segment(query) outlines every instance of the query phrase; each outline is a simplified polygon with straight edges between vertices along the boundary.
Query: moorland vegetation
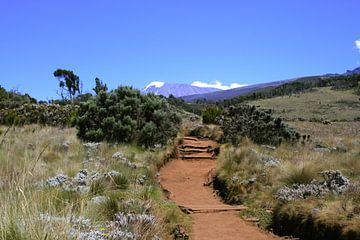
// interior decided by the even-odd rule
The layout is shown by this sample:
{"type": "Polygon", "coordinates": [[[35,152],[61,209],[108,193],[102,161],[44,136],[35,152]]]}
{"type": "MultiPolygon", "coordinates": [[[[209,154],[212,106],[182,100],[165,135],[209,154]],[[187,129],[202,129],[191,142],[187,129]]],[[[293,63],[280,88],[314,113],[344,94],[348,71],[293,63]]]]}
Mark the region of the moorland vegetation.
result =
{"type": "Polygon", "coordinates": [[[359,95],[359,75],[305,78],[274,88],[263,90],[230,100],[216,103],[201,102],[190,104],[171,96],[167,98],[151,94],[145,95],[130,87],[122,86],[110,91],[100,79],[95,80],[94,94],[80,92],[80,78],[70,70],[59,69],[53,72],[59,83],[61,99],[46,102],[37,100],[26,94],[6,90],[0,86],[0,137],[0,199],[2,203],[0,223],[0,239],[94,239],[172,239],[180,225],[191,233],[191,224],[188,217],[164,197],[157,179],[157,171],[167,161],[176,155],[176,146],[185,134],[200,135],[214,139],[222,143],[219,155],[214,187],[224,201],[233,204],[245,204],[250,208],[240,214],[245,218],[256,217],[261,228],[271,229],[278,234],[310,239],[360,239],[359,183],[360,171],[360,126],[357,120],[360,116],[356,99],[359,95]],[[301,104],[313,108],[304,99],[315,98],[321,92],[321,105],[326,105],[320,114],[297,109],[301,104]],[[351,109],[351,116],[343,118],[333,117],[335,108],[336,117],[351,109]],[[290,118],[284,104],[292,106],[290,118]],[[345,108],[341,106],[350,99],[353,103],[345,108]],[[334,94],[344,97],[332,101],[334,94]]]}

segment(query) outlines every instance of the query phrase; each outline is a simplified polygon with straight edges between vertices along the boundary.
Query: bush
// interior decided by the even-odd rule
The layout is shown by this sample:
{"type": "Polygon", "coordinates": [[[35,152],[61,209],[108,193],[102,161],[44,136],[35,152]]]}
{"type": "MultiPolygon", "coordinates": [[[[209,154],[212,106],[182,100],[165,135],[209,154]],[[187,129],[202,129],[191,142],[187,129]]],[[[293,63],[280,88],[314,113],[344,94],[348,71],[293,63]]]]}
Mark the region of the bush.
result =
{"type": "Polygon", "coordinates": [[[57,104],[25,104],[15,108],[8,108],[0,109],[0,124],[10,125],[14,125],[21,124],[19,125],[30,124],[37,124],[53,126],[70,126],[77,113],[77,105],[64,105],[64,106],[57,104]]]}
{"type": "Polygon", "coordinates": [[[247,137],[257,144],[264,144],[279,145],[283,140],[290,141],[295,141],[300,138],[300,134],[282,122],[282,119],[273,117],[270,110],[266,111],[256,109],[256,106],[241,105],[234,107],[235,106],[228,107],[217,120],[221,127],[224,133],[223,141],[238,145],[244,137],[247,137]]]}
{"type": "Polygon", "coordinates": [[[147,147],[151,147],[157,144],[166,144],[168,140],[176,135],[181,119],[177,114],[169,110],[169,106],[166,100],[152,94],[145,95],[141,95],[139,91],[129,87],[121,87],[108,93],[102,91],[95,97],[84,103],[80,104],[76,125],[78,129],[78,137],[87,141],[94,141],[98,142],[104,140],[111,142],[133,142],[147,147]]]}
{"type": "Polygon", "coordinates": [[[15,91],[8,91],[0,85],[0,109],[10,108],[10,109],[19,107],[25,104],[33,104],[37,103],[36,99],[32,98],[30,95],[26,94],[20,94],[19,92],[15,91]]]}
{"type": "Polygon", "coordinates": [[[202,115],[203,119],[203,123],[206,124],[215,124],[216,122],[216,118],[220,116],[223,110],[217,107],[209,107],[205,109],[202,115]]]}

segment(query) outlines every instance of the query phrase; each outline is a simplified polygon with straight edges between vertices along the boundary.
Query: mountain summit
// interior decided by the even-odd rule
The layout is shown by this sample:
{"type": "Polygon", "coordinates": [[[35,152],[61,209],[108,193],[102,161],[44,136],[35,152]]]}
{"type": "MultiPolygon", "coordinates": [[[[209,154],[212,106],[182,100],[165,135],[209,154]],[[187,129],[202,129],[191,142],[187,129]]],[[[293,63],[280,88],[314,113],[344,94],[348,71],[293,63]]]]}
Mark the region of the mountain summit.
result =
{"type": "Polygon", "coordinates": [[[180,97],[190,95],[203,94],[218,91],[220,90],[216,88],[201,87],[195,86],[189,84],[167,83],[157,81],[153,81],[155,82],[152,82],[148,85],[141,92],[145,94],[149,93],[153,93],[157,95],[162,95],[167,97],[170,95],[172,95],[176,97],[180,97]]]}
{"type": "Polygon", "coordinates": [[[356,74],[360,74],[360,67],[358,67],[352,70],[348,70],[342,75],[349,75],[356,74]]]}

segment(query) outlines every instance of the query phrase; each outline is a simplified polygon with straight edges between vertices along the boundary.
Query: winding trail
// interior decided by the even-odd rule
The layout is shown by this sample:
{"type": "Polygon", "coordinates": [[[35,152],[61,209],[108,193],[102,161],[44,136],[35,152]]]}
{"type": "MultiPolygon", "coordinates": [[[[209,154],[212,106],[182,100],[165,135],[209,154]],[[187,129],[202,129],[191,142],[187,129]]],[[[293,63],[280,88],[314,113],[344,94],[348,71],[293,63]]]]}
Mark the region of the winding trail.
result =
{"type": "Polygon", "coordinates": [[[216,167],[216,163],[215,152],[217,147],[217,143],[213,141],[187,137],[179,148],[179,158],[171,161],[160,170],[160,181],[163,188],[169,191],[169,198],[178,204],[182,209],[190,214],[193,220],[193,235],[190,239],[201,240],[273,240],[280,239],[268,233],[261,232],[258,228],[247,223],[238,216],[238,211],[244,210],[244,206],[232,206],[222,203],[220,199],[214,194],[211,187],[206,186],[212,179],[212,174],[216,167]]]}

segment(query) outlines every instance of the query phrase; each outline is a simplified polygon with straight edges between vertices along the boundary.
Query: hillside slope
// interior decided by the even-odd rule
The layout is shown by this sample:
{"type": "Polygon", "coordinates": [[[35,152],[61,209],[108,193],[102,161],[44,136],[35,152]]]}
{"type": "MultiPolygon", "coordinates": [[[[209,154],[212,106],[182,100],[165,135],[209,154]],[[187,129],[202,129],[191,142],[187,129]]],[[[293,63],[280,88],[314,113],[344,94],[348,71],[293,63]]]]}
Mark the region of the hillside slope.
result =
{"type": "Polygon", "coordinates": [[[358,95],[355,95],[353,90],[333,90],[329,87],[325,87],[323,88],[316,88],[310,91],[304,93],[296,94],[289,96],[283,96],[272,98],[258,100],[249,102],[250,105],[260,106],[260,108],[272,109],[276,115],[280,115],[287,120],[298,120],[299,118],[305,120],[314,120],[327,119],[333,121],[344,121],[342,120],[350,121],[360,118],[360,100],[358,95]]]}

